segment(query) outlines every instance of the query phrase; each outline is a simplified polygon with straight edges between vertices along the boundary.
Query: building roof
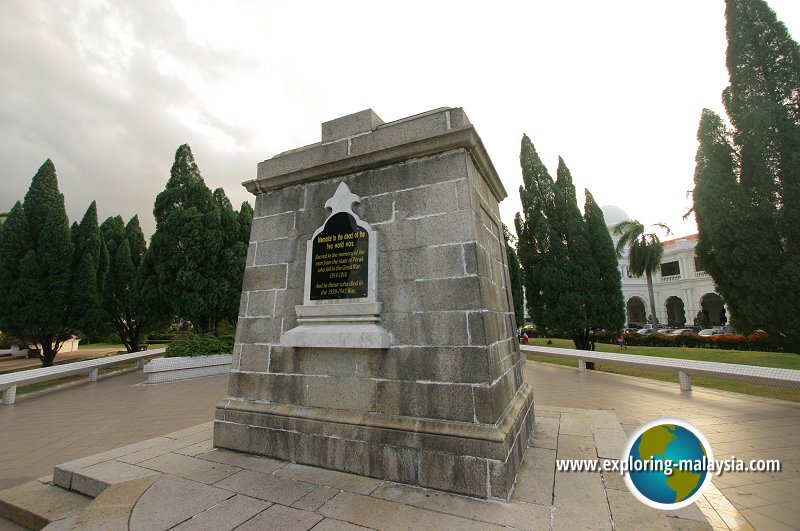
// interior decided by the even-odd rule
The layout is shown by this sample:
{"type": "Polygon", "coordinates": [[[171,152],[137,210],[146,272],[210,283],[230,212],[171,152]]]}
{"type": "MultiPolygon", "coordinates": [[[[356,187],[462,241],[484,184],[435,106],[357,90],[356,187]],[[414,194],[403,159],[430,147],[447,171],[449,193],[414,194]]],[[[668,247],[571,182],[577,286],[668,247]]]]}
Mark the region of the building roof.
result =
{"type": "Polygon", "coordinates": [[[699,235],[700,234],[691,234],[693,235],[684,236],[664,241],[662,241],[662,245],[666,245],[674,243],[681,240],[693,241],[698,239],[699,235]]]}

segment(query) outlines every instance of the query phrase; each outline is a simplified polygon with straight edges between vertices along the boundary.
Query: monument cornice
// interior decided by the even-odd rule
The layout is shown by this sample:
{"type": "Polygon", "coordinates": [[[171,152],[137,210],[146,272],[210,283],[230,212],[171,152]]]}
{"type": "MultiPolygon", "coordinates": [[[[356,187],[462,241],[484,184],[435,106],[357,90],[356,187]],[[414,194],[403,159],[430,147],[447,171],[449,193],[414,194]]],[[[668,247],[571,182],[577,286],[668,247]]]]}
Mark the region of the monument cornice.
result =
{"type": "MultiPolygon", "coordinates": [[[[407,120],[380,125],[377,129],[330,142],[320,143],[283,153],[259,163],[257,178],[241,184],[254,195],[294,185],[309,183],[368,170],[459,149],[465,149],[469,154],[499,202],[508,195],[476,129],[470,124],[419,138],[409,139],[403,134],[392,135],[392,128],[407,124],[407,120]],[[370,146],[369,135],[378,133],[386,137],[370,146]]],[[[434,110],[433,113],[451,113],[461,109],[434,110]]],[[[431,117],[432,113],[425,113],[419,120],[431,117]]]]}

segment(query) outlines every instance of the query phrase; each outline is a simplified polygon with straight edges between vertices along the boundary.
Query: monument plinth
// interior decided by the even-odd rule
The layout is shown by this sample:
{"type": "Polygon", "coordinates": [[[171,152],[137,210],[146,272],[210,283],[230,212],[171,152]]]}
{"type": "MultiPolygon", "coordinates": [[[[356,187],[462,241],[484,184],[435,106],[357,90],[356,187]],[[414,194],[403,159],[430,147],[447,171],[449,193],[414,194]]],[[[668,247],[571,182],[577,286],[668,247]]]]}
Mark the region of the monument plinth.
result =
{"type": "Polygon", "coordinates": [[[320,143],[280,154],[259,164],[257,178],[244,184],[256,199],[228,396],[216,409],[214,446],[481,497],[508,498],[533,426],[533,393],[522,380],[521,365],[498,203],[507,195],[476,131],[460,108],[443,108],[385,124],[371,109],[324,123],[320,143]]]}

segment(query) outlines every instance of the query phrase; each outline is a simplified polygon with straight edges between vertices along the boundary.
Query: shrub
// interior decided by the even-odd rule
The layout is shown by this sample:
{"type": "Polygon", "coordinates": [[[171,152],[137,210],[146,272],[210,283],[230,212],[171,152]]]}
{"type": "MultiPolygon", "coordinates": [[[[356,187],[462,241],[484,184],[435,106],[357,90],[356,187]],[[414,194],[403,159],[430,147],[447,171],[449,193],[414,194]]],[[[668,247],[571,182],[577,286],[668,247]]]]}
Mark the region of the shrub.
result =
{"type": "Polygon", "coordinates": [[[180,338],[181,336],[177,334],[173,333],[162,333],[158,334],[154,333],[147,336],[148,341],[156,342],[169,341],[175,340],[180,338]]]}
{"type": "Polygon", "coordinates": [[[746,350],[746,341],[742,335],[736,334],[721,334],[723,335],[712,336],[708,338],[708,343],[712,348],[741,350],[744,343],[745,348],[746,350]]]}
{"type": "Polygon", "coordinates": [[[4,333],[0,332],[0,349],[9,349],[17,342],[12,337],[4,333]]]}
{"type": "Polygon", "coordinates": [[[183,337],[170,342],[166,349],[166,357],[177,357],[202,356],[231,353],[232,351],[233,343],[226,338],[221,338],[211,333],[201,334],[190,332],[183,337]]]}
{"type": "Polygon", "coordinates": [[[779,338],[775,336],[762,331],[750,335],[746,338],[750,348],[750,350],[763,351],[770,351],[774,352],[782,350],[782,346],[779,338]]]}
{"type": "MultiPolygon", "coordinates": [[[[784,349],[779,337],[765,332],[758,332],[747,336],[732,333],[713,336],[701,336],[697,334],[685,334],[677,336],[655,333],[647,335],[641,335],[634,333],[625,333],[624,337],[628,346],[674,347],[707,348],[738,350],[747,350],[771,352],[779,352],[784,349]]],[[[532,328],[526,327],[522,329],[527,332],[530,337],[556,337],[566,339],[572,339],[568,334],[555,330],[549,331],[551,335],[546,335],[532,328]]],[[[616,344],[618,333],[603,332],[594,335],[595,343],[616,344]]]]}

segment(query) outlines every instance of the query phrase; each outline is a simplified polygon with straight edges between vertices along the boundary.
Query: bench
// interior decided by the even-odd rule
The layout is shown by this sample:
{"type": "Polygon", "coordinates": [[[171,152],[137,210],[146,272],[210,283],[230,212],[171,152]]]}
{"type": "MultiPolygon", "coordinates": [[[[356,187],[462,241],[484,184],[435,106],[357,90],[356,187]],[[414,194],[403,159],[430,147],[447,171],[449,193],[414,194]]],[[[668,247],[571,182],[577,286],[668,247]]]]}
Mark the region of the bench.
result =
{"type": "Polygon", "coordinates": [[[97,381],[99,369],[138,360],[140,367],[144,360],[163,356],[166,349],[157,349],[123,354],[40,368],[19,371],[0,375],[0,389],[3,393],[2,403],[7,406],[15,403],[17,386],[52,380],[79,374],[88,374],[91,382],[97,381]]]}
{"type": "Polygon", "coordinates": [[[725,363],[627,354],[577,350],[551,347],[520,345],[522,352],[577,360],[579,371],[586,372],[586,362],[597,362],[663,370],[678,370],[680,389],[691,391],[691,376],[700,375],[786,388],[800,388],[800,371],[798,370],[725,363]]]}

